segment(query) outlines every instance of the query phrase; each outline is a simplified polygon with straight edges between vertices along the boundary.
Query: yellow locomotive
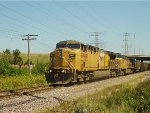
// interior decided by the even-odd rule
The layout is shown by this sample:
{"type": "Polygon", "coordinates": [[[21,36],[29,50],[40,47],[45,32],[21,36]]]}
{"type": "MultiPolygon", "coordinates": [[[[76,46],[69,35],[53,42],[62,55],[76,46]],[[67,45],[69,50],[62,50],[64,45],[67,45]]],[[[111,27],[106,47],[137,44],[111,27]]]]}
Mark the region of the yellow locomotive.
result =
{"type": "Polygon", "coordinates": [[[64,41],[60,41],[60,42],[56,44],[56,49],[52,52],[50,54],[50,66],[48,70],[45,75],[46,75],[46,78],[47,82],[55,84],[67,84],[72,82],[85,81],[92,79],[94,79],[106,76],[108,77],[110,76],[123,75],[127,73],[130,73],[134,71],[134,68],[132,64],[128,58],[122,55],[107,51],[101,50],[98,48],[91,45],[87,45],[75,40],[68,40],[64,41]]]}

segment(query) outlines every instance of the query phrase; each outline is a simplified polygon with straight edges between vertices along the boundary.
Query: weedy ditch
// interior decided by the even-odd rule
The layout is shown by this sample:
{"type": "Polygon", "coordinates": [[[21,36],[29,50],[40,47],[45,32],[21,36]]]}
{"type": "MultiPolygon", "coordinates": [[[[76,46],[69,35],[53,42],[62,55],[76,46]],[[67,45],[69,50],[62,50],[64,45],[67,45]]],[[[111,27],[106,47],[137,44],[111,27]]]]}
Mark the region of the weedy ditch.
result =
{"type": "Polygon", "coordinates": [[[150,88],[150,80],[146,80],[142,82],[137,82],[135,79],[133,82],[133,80],[126,83],[114,86],[107,88],[102,91],[97,91],[93,94],[89,95],[88,94],[82,97],[81,97],[74,101],[59,101],[59,103],[60,105],[53,108],[54,109],[48,108],[47,108],[44,110],[43,110],[39,112],[48,113],[149,113],[150,111],[150,88]]]}
{"type": "Polygon", "coordinates": [[[0,76],[0,90],[11,90],[25,88],[40,86],[42,86],[47,85],[47,83],[45,79],[45,76],[43,75],[23,75],[19,76],[15,75],[17,76],[0,76]]]}

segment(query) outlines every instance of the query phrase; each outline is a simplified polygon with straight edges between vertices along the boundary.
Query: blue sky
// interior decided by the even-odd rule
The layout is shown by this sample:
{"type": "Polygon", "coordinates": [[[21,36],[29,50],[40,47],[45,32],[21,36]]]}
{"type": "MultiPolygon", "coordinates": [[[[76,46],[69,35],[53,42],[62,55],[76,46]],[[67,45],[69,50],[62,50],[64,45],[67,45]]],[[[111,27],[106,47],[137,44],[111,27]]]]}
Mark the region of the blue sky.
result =
{"type": "Polygon", "coordinates": [[[113,1],[31,1],[0,1],[0,52],[7,48],[13,50],[17,48],[23,52],[27,52],[27,42],[23,41],[21,35],[32,34],[38,34],[37,40],[31,41],[31,52],[41,53],[48,53],[52,51],[55,47],[56,43],[62,40],[67,40],[71,39],[78,40],[84,43],[94,43],[94,38],[88,36],[92,32],[100,32],[99,38],[101,43],[100,47],[110,51],[119,52],[124,53],[124,41],[123,33],[127,32],[131,35],[127,38],[129,38],[129,53],[132,54],[135,47],[136,54],[139,54],[139,50],[145,54],[150,54],[149,40],[150,34],[150,2],[148,1],[113,1]],[[134,39],[134,33],[136,34],[134,39]]]}

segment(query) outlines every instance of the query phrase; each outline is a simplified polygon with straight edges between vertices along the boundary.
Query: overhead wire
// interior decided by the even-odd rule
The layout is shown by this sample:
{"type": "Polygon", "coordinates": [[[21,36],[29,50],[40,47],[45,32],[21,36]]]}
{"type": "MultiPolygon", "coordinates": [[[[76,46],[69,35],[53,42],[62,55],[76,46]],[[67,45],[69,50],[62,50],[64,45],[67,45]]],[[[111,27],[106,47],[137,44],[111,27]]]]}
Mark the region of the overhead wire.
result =
{"type": "Polygon", "coordinates": [[[37,42],[44,46],[45,46],[45,47],[50,49],[52,46],[51,45],[44,42],[38,40],[37,42]]]}
{"type": "MultiPolygon", "coordinates": [[[[43,50],[41,51],[45,50],[44,51],[47,50],[45,47],[41,46],[38,46],[40,45],[36,43],[32,43],[32,47],[33,46],[37,48],[38,48],[38,52],[40,48],[40,50],[43,50]]],[[[48,47],[48,49],[49,49],[49,48],[48,47]]]]}
{"type": "MultiPolygon", "coordinates": [[[[87,34],[88,32],[82,29],[80,27],[78,27],[73,24],[69,23],[68,21],[65,20],[65,19],[58,19],[58,18],[55,18],[55,20],[57,20],[57,21],[61,21],[61,23],[64,23],[66,25],[70,27],[73,27],[75,29],[81,32],[86,33],[87,34]],[[62,20],[63,20],[63,21],[62,20]]],[[[41,6],[37,2],[36,5],[40,6],[38,8],[36,7],[36,9],[44,13],[44,14],[51,16],[49,13],[48,9],[47,9],[44,7],[41,8],[41,6]],[[41,8],[41,9],[40,8],[41,8]]],[[[54,12],[53,15],[55,15],[56,16],[56,14],[54,12]]],[[[35,8],[33,5],[29,4],[35,8]]]]}
{"type": "Polygon", "coordinates": [[[36,27],[32,25],[21,21],[15,18],[9,16],[1,13],[1,15],[7,18],[8,19],[13,20],[22,24],[26,26],[30,26],[30,27],[35,29],[40,30],[49,34],[49,32],[42,29],[38,27],[36,27]]]}
{"type": "MultiPolygon", "coordinates": [[[[113,26],[112,24],[107,21],[105,20],[107,19],[105,19],[101,16],[102,17],[96,16],[94,15],[97,14],[96,12],[98,11],[95,9],[97,7],[94,7],[88,4],[85,4],[88,6],[92,13],[88,13],[93,15],[93,17],[97,18],[95,17],[97,17],[98,23],[101,23],[106,27],[104,28],[108,28],[111,32],[112,31],[113,34],[120,34],[121,31],[119,31],[121,30],[116,27],[118,26],[113,26]],[[114,30],[114,28],[115,28],[115,29],[114,30]]],[[[115,44],[111,43],[112,46],[113,44],[113,47],[117,48],[115,44]]],[[[105,43],[105,42],[104,41],[104,43],[105,43]]]]}
{"type": "Polygon", "coordinates": [[[2,27],[0,25],[0,30],[2,30],[10,32],[10,31],[16,33],[17,33],[20,34],[18,33],[22,34],[24,32],[14,30],[10,28],[2,27]]]}
{"type": "MultiPolygon", "coordinates": [[[[77,6],[79,7],[76,9],[81,10],[83,11],[83,9],[85,13],[86,12],[87,15],[89,19],[90,18],[92,17],[93,21],[97,23],[97,27],[99,23],[99,25],[101,25],[107,29],[107,28],[104,23],[99,20],[101,19],[98,19],[94,16],[96,15],[92,15],[96,12],[92,13],[88,10],[85,9],[86,8],[82,6],[82,10],[81,7],[81,5],[77,5],[77,2],[76,5],[77,6]]],[[[90,7],[88,3],[86,5],[84,4],[87,8],[88,6],[88,9],[91,9],[91,5],[90,7]]]]}
{"type": "MultiPolygon", "coordinates": [[[[85,5],[84,3],[85,6],[83,7],[82,5],[82,9],[81,9],[81,5],[79,5],[76,3],[75,3],[77,7],[78,10],[81,10],[85,12],[86,12],[86,17],[87,15],[89,19],[90,18],[92,17],[94,22],[98,23],[96,24],[98,28],[98,26],[99,24],[101,28],[103,26],[104,27],[107,29],[107,26],[106,28],[104,24],[105,23],[100,22],[99,19],[98,19],[93,15],[94,14],[88,11],[90,10],[86,10],[85,7],[86,6],[86,7],[91,7],[87,5],[88,3],[85,5]],[[101,25],[102,25],[102,26],[101,26],[101,25]]],[[[104,46],[104,41],[100,40],[98,41],[100,41],[99,44],[103,46],[104,46]]],[[[95,41],[93,40],[89,42],[91,45],[91,42],[95,41]]],[[[101,31],[103,33],[104,32],[106,31],[101,31]]],[[[97,32],[101,32],[99,31],[97,31],[97,32]]],[[[90,34],[88,35],[90,36],[90,34]]],[[[88,8],[88,9],[89,9],[90,8],[88,8]]],[[[89,37],[89,38],[90,38],[91,37],[89,37]]],[[[94,44],[94,43],[93,42],[93,44],[94,44]]]]}
{"type": "Polygon", "coordinates": [[[80,21],[80,23],[84,24],[86,26],[93,31],[96,31],[94,30],[93,30],[91,25],[84,20],[83,20],[78,16],[73,13],[62,5],[57,1],[52,1],[55,3],[61,8],[63,9],[69,14],[73,17],[80,21]]]}
{"type": "Polygon", "coordinates": [[[9,10],[12,12],[13,12],[31,21],[34,22],[38,23],[40,25],[45,27],[46,28],[50,29],[54,32],[59,34],[63,34],[65,36],[69,34],[63,33],[65,32],[57,31],[55,28],[55,30],[51,28],[45,24],[43,24],[43,23],[32,18],[30,18],[23,14],[17,11],[6,6],[2,4],[0,4],[0,6],[9,10]]]}
{"type": "Polygon", "coordinates": [[[10,37],[14,36],[19,38],[20,35],[12,33],[4,32],[3,30],[2,33],[0,29],[0,34],[2,37],[0,38],[12,38],[10,37]]]}
{"type": "MultiPolygon", "coordinates": [[[[119,29],[115,30],[116,29],[116,27],[117,26],[113,27],[108,21],[106,22],[105,23],[106,19],[104,19],[101,15],[101,17],[100,19],[97,15],[98,19],[97,20],[101,23],[103,22],[101,22],[102,20],[105,24],[102,25],[107,26],[105,27],[109,29],[114,32],[113,33],[115,32],[118,33],[118,31],[121,31],[119,29]],[[115,28],[115,29],[113,29],[114,27],[115,28]],[[101,20],[101,21],[100,22],[100,20],[101,20]],[[107,24],[106,25],[106,23],[107,23],[107,24]]],[[[96,13],[96,11],[95,7],[93,7],[88,4],[87,5],[89,8],[93,13],[90,14],[94,14],[96,13]]],[[[94,16],[95,15],[93,15],[93,16],[94,16]]]]}

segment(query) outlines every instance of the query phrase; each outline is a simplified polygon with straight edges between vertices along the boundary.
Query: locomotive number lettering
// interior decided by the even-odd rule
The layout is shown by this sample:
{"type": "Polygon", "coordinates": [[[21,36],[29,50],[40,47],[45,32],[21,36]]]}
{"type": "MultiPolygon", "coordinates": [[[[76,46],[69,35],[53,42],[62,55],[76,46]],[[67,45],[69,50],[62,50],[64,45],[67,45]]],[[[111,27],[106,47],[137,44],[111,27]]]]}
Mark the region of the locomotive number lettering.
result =
{"type": "Polygon", "coordinates": [[[81,58],[87,58],[89,56],[87,54],[83,53],[81,53],[81,58]]]}

